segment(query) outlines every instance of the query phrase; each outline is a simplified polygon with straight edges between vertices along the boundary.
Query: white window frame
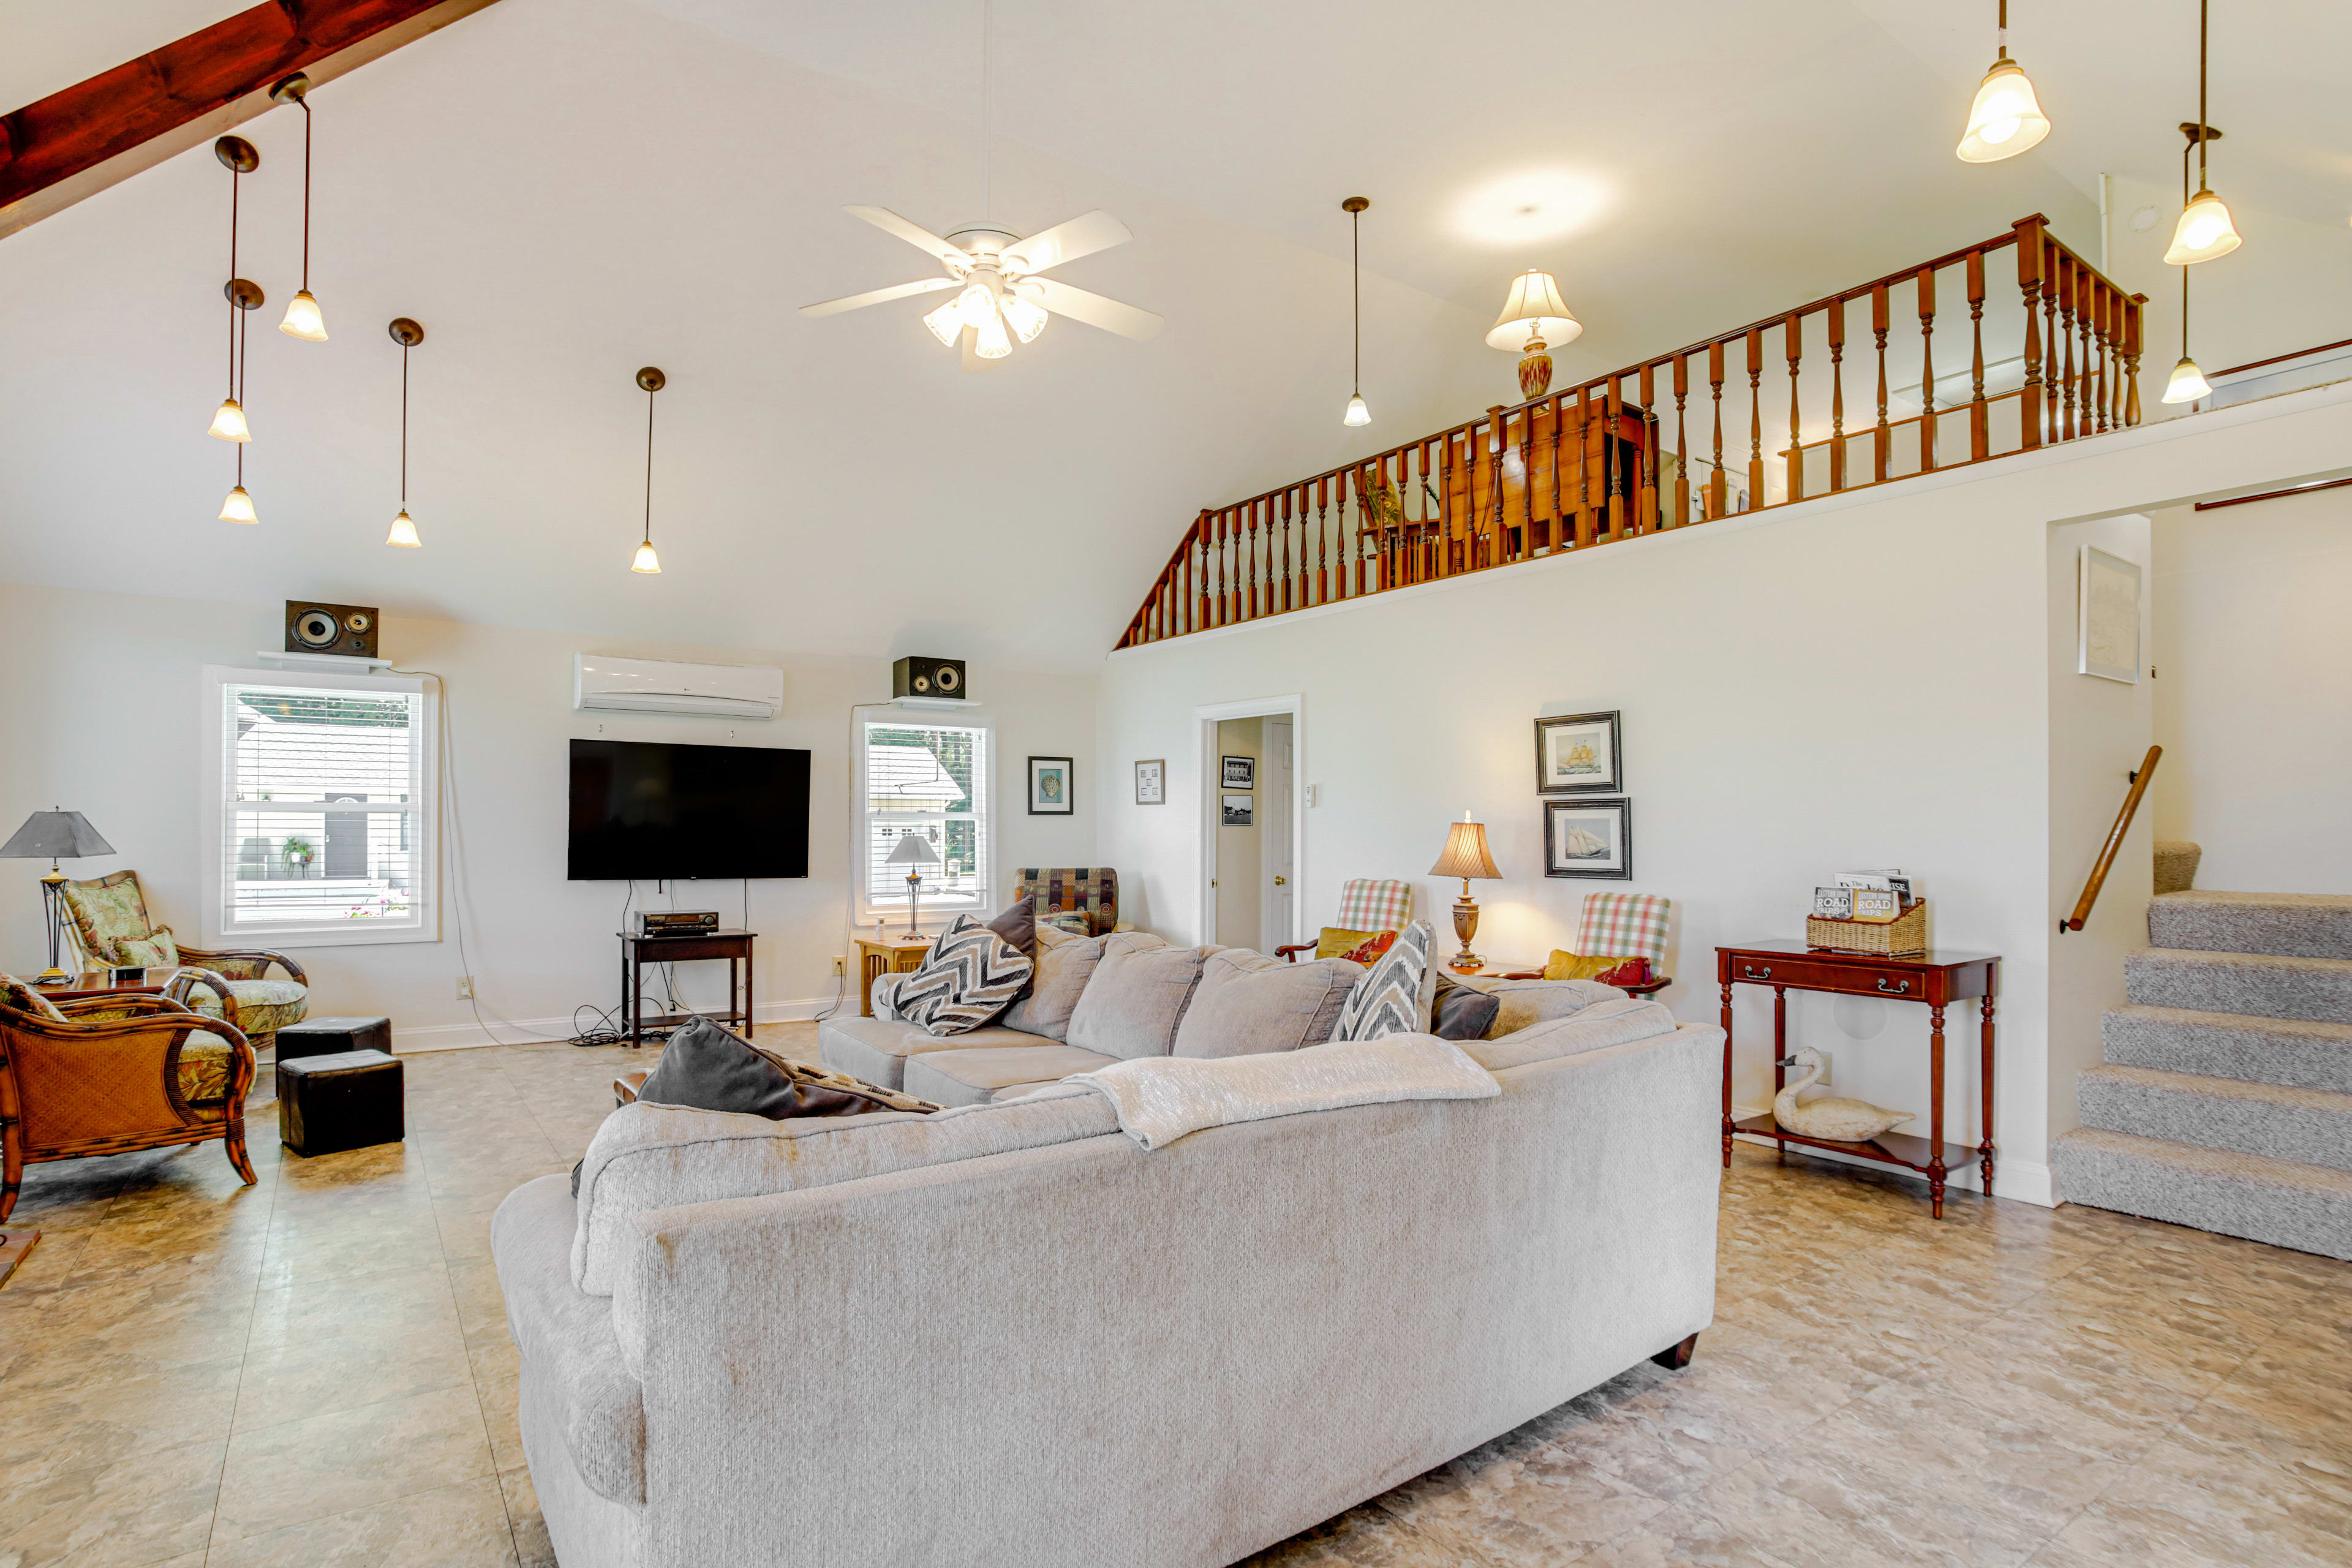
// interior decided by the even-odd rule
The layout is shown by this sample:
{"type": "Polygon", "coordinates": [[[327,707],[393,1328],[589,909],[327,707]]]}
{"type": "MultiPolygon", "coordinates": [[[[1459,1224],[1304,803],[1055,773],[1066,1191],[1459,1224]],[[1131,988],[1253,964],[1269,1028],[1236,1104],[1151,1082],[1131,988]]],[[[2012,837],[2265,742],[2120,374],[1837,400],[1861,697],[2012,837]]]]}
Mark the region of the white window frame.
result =
{"type": "Polygon", "coordinates": [[[440,776],[438,683],[420,678],[290,669],[208,666],[204,668],[200,823],[203,943],[204,947],[229,949],[259,946],[292,949],[439,942],[440,844],[437,810],[440,776]],[[419,697],[420,726],[414,809],[409,813],[415,862],[413,916],[406,920],[344,922],[234,921],[229,904],[235,890],[225,851],[236,752],[229,738],[234,721],[225,701],[227,688],[246,685],[336,691],[414,694],[419,697]]]}
{"type": "Polygon", "coordinates": [[[875,871],[869,861],[874,813],[870,810],[869,728],[961,730],[979,733],[983,753],[974,777],[979,798],[973,811],[981,823],[979,863],[974,868],[979,895],[972,902],[925,893],[917,912],[935,926],[945,923],[940,917],[968,911],[985,914],[995,909],[993,890],[1001,822],[997,803],[997,738],[994,724],[974,715],[877,705],[853,710],[851,743],[852,757],[853,868],[856,924],[871,928],[877,919],[886,921],[886,932],[906,930],[907,902],[899,887],[879,891],[871,884],[875,871]]]}

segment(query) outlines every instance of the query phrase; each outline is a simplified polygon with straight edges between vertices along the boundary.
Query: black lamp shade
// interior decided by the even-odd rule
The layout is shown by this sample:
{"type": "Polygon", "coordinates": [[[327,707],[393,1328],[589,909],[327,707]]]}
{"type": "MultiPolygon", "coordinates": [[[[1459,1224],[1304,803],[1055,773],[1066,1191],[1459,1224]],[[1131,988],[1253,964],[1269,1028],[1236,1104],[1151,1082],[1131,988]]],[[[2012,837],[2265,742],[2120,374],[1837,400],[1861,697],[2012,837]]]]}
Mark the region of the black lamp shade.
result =
{"type": "Polygon", "coordinates": [[[79,812],[56,810],[34,813],[0,849],[0,858],[65,858],[115,854],[114,849],[79,812]]]}

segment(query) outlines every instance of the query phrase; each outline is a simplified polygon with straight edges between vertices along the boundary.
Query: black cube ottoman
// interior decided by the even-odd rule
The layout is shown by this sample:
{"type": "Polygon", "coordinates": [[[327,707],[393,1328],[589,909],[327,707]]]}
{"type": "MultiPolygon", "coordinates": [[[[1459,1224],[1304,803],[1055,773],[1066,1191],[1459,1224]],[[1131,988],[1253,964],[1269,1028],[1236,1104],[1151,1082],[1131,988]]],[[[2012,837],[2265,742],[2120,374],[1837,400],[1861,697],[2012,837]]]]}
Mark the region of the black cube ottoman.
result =
{"type": "Polygon", "coordinates": [[[279,1135],[283,1146],[299,1155],[311,1156],[403,1141],[404,1134],[402,1064],[396,1058],[378,1050],[360,1050],[299,1058],[277,1063],[279,1135]]]}
{"type": "Polygon", "coordinates": [[[391,1022],[388,1017],[339,1016],[309,1019],[279,1028],[276,1037],[276,1057],[281,1062],[297,1058],[364,1050],[392,1052],[391,1022]]]}

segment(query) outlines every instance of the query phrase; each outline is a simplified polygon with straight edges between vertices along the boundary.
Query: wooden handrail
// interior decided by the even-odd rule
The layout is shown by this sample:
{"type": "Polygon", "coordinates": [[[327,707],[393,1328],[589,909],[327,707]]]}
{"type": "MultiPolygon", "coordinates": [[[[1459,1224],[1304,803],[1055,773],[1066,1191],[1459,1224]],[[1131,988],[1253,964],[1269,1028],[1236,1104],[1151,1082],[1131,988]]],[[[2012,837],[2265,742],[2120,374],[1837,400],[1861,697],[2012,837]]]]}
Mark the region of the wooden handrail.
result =
{"type": "Polygon", "coordinates": [[[2151,744],[2139,768],[2130,775],[2131,786],[2071,916],[2059,923],[2060,933],[2083,931],[2162,754],[2162,747],[2151,744]]]}

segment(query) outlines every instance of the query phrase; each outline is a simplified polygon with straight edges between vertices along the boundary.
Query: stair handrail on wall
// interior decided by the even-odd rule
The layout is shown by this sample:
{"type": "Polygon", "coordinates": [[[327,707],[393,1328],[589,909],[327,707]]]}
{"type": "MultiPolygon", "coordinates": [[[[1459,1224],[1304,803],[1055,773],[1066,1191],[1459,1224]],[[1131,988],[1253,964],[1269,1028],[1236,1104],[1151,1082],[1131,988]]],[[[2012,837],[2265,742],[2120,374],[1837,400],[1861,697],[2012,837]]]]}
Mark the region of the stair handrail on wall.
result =
{"type": "Polygon", "coordinates": [[[2138,424],[2143,294],[2128,294],[2048,234],[2044,216],[2034,214],[1998,236],[1748,325],[1514,406],[1498,405],[1465,423],[1232,504],[1201,510],[1118,642],[1131,647],[1971,463],[2138,424]],[[1847,420],[1848,306],[1867,302],[1869,343],[1855,321],[1855,357],[1874,356],[1874,403],[1847,420]],[[1988,289],[1989,258],[2015,248],[2017,308],[1988,289]],[[1935,372],[1939,278],[1946,305],[1945,374],[1935,372]],[[1727,348],[1745,353],[1727,377],[1727,348]],[[1736,451],[1744,414],[1749,451],[1736,451]],[[1733,441],[1726,447],[1727,380],[1733,441]],[[1989,347],[1987,300],[1997,302],[1989,347]],[[2014,399],[2015,418],[1995,410],[2014,399]]]}
{"type": "Polygon", "coordinates": [[[2083,931],[2151,779],[2163,750],[2159,745],[2150,745],[2139,768],[2129,774],[2130,787],[2071,916],[2059,923],[2060,933],[2083,931]]]}

